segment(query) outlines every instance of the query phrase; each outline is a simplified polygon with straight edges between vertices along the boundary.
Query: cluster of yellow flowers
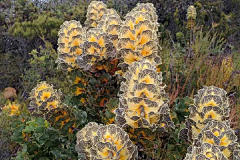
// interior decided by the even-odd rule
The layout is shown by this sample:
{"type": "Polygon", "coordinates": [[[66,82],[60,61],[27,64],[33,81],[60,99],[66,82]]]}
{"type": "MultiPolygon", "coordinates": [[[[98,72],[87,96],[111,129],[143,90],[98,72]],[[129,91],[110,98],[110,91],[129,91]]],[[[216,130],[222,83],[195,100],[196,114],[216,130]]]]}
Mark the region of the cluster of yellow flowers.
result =
{"type": "Polygon", "coordinates": [[[118,46],[117,50],[118,55],[116,56],[122,61],[119,65],[124,71],[128,69],[126,68],[132,63],[144,59],[148,60],[151,63],[156,63],[156,65],[161,64],[161,59],[159,55],[158,44],[158,40],[157,33],[158,27],[156,10],[153,5],[154,4],[148,3],[144,4],[140,3],[130,12],[125,16],[125,20],[120,30],[118,46]]]}
{"type": "Polygon", "coordinates": [[[87,18],[84,29],[79,22],[74,20],[64,22],[59,32],[58,47],[58,57],[57,61],[62,69],[66,69],[71,72],[74,69],[80,68],[84,70],[90,70],[94,66],[100,61],[108,60],[112,58],[115,58],[119,32],[122,22],[119,16],[115,10],[111,9],[107,9],[105,4],[100,1],[92,1],[88,7],[87,14],[87,18]]]}
{"type": "Polygon", "coordinates": [[[194,97],[194,105],[189,108],[190,113],[189,117],[186,121],[186,128],[181,131],[180,135],[187,135],[188,140],[193,144],[188,148],[188,152],[186,156],[185,160],[204,158],[202,159],[213,158],[223,160],[228,159],[232,160],[234,155],[233,153],[238,151],[239,146],[237,142],[237,138],[234,132],[230,127],[229,121],[227,119],[229,115],[229,103],[227,98],[226,93],[223,89],[212,86],[208,87],[205,87],[197,92],[199,93],[194,97]]]}
{"type": "Polygon", "coordinates": [[[19,115],[20,113],[20,104],[13,103],[9,103],[3,107],[3,111],[8,113],[9,116],[19,115]]]}
{"type": "Polygon", "coordinates": [[[118,42],[120,31],[122,25],[122,21],[120,17],[114,9],[108,9],[108,10],[107,14],[104,14],[98,24],[97,28],[101,29],[108,34],[108,36],[115,48],[116,50],[118,43],[118,42]]]}
{"type": "MultiPolygon", "coordinates": [[[[174,124],[170,118],[167,95],[162,84],[162,74],[156,67],[161,64],[161,60],[159,53],[157,31],[159,25],[157,21],[158,17],[153,4],[149,3],[143,4],[139,3],[134,9],[125,16],[123,22],[115,10],[106,8],[106,5],[99,1],[94,1],[90,3],[87,12],[87,19],[85,23],[86,29],[86,35],[84,41],[80,46],[83,52],[75,61],[81,69],[89,69],[98,62],[113,58],[117,58],[120,62],[118,66],[120,67],[126,81],[121,83],[120,94],[120,104],[114,113],[116,114],[115,122],[118,126],[112,124],[104,126],[94,123],[90,123],[77,133],[77,142],[76,149],[80,154],[84,153],[87,158],[94,159],[136,159],[137,153],[136,146],[132,144],[128,135],[122,128],[128,126],[133,129],[150,129],[154,131],[161,128],[165,131],[169,128],[174,128],[174,124]]],[[[82,92],[75,90],[79,93],[82,92]]]]}
{"type": "Polygon", "coordinates": [[[62,105],[61,99],[61,95],[62,95],[61,91],[54,89],[53,86],[48,84],[45,81],[40,83],[31,91],[30,98],[30,102],[29,106],[33,108],[32,115],[37,116],[42,116],[50,121],[50,123],[56,127],[63,128],[64,125],[70,121],[69,108],[63,104],[62,105]]]}
{"type": "Polygon", "coordinates": [[[107,13],[107,8],[105,4],[103,2],[99,1],[93,1],[93,2],[89,4],[87,11],[87,20],[85,22],[86,27],[91,28],[91,27],[96,28],[103,15],[107,13]]]}
{"type": "MultiPolygon", "coordinates": [[[[94,1],[90,3],[87,12],[87,18],[84,29],[78,21],[70,21],[64,22],[59,32],[58,50],[59,56],[57,62],[67,64],[68,69],[79,68],[85,70],[91,70],[94,65],[96,69],[104,69],[104,67],[95,65],[99,62],[104,62],[113,60],[117,58],[120,62],[118,66],[125,80],[121,84],[119,96],[120,104],[114,112],[116,115],[115,122],[118,126],[112,124],[104,126],[94,123],[90,123],[77,133],[77,142],[76,149],[80,154],[84,153],[87,158],[94,159],[135,159],[137,155],[137,150],[130,140],[129,137],[122,128],[127,127],[131,129],[149,129],[154,132],[157,128],[165,131],[170,128],[174,128],[174,124],[170,117],[170,110],[168,106],[168,99],[162,83],[162,74],[157,67],[162,62],[159,54],[158,39],[157,32],[159,25],[157,21],[158,17],[153,4],[149,3],[144,4],[140,3],[131,11],[125,16],[123,22],[115,10],[111,9],[107,9],[106,5],[100,1],[94,1]]],[[[190,115],[186,122],[186,128],[181,131],[181,136],[186,135],[186,138],[193,144],[189,148],[185,160],[210,158],[215,159],[230,159],[239,156],[238,145],[236,142],[236,136],[229,126],[227,119],[229,115],[229,103],[224,90],[213,86],[200,89],[194,99],[194,104],[189,109],[190,115]]],[[[187,16],[189,28],[194,26],[196,18],[196,10],[194,6],[190,6],[187,11],[187,16]]],[[[79,95],[85,91],[81,88],[77,88],[74,94],[79,95]]]]}
{"type": "Polygon", "coordinates": [[[53,89],[53,86],[48,84],[45,81],[40,83],[31,91],[30,96],[29,100],[30,99],[31,100],[29,105],[35,110],[32,113],[35,115],[43,115],[46,117],[52,114],[57,109],[63,106],[59,105],[61,104],[61,95],[62,93],[60,91],[53,89]]]}
{"type": "Polygon", "coordinates": [[[157,31],[159,25],[157,21],[158,16],[157,16],[155,7],[150,3],[144,4],[140,3],[130,12],[125,17],[123,22],[120,17],[114,9],[107,9],[105,4],[100,1],[92,1],[88,7],[87,14],[87,18],[84,29],[79,22],[74,20],[64,22],[59,32],[58,46],[58,58],[57,62],[65,69],[66,68],[70,71],[75,68],[79,68],[89,70],[99,61],[108,60],[112,58],[118,58],[121,62],[119,65],[123,71],[126,71],[128,66],[134,61],[138,61],[144,58],[151,62],[155,62],[157,65],[161,64],[161,59],[159,55],[157,31]]]}
{"type": "Polygon", "coordinates": [[[81,56],[77,61],[81,66],[80,67],[84,69],[89,69],[99,61],[101,61],[109,58],[113,56],[110,54],[112,54],[114,50],[114,47],[110,39],[109,38],[108,34],[101,29],[97,28],[92,28],[88,30],[86,34],[87,35],[85,41],[83,45],[84,51],[84,52],[81,56]]]}
{"type": "Polygon", "coordinates": [[[197,18],[197,15],[196,8],[192,5],[188,7],[187,11],[187,15],[185,16],[187,16],[188,24],[188,28],[191,29],[194,27],[196,18],[197,18]]]}
{"type": "Polygon", "coordinates": [[[137,149],[135,145],[133,144],[129,138],[128,134],[121,128],[116,126],[117,125],[111,124],[106,126],[100,125],[94,122],[92,122],[87,124],[82,130],[77,133],[77,139],[76,150],[77,150],[79,154],[84,153],[86,157],[87,158],[91,160],[103,159],[110,160],[114,159],[123,160],[133,160],[137,158],[137,149]]]}
{"type": "Polygon", "coordinates": [[[186,158],[185,156],[185,160],[205,160],[209,159],[218,160],[227,160],[221,152],[218,147],[215,146],[211,144],[207,143],[202,143],[200,147],[193,147],[191,151],[191,154],[187,153],[186,158]]]}
{"type": "Polygon", "coordinates": [[[133,128],[148,128],[154,130],[159,127],[165,130],[170,126],[174,129],[174,125],[170,118],[169,109],[167,104],[168,100],[164,91],[164,87],[161,86],[162,82],[162,77],[161,73],[156,72],[156,67],[146,60],[140,60],[142,61],[135,62],[130,65],[127,72],[125,73],[124,77],[126,80],[126,82],[122,82],[120,89],[121,94],[120,95],[120,102],[119,107],[115,110],[116,116],[116,121],[119,126],[123,127],[126,125],[130,126],[133,128]]]}
{"type": "Polygon", "coordinates": [[[212,86],[208,87],[204,87],[203,89],[199,90],[197,95],[195,95],[194,101],[194,105],[190,106],[189,109],[190,113],[189,117],[186,121],[187,125],[191,128],[188,128],[191,134],[189,138],[190,141],[195,141],[193,140],[198,139],[198,136],[202,129],[204,128],[208,121],[212,120],[223,121],[229,116],[229,104],[227,96],[226,98],[226,93],[223,89],[212,86]]]}
{"type": "Polygon", "coordinates": [[[80,23],[80,22],[73,20],[69,21],[66,21],[61,25],[60,30],[58,34],[59,38],[58,39],[58,57],[57,61],[59,64],[59,66],[61,69],[71,71],[72,69],[79,68],[76,63],[77,55],[81,55],[83,51],[81,47],[80,49],[80,45],[83,44],[85,37],[85,29],[83,29],[80,23]]]}

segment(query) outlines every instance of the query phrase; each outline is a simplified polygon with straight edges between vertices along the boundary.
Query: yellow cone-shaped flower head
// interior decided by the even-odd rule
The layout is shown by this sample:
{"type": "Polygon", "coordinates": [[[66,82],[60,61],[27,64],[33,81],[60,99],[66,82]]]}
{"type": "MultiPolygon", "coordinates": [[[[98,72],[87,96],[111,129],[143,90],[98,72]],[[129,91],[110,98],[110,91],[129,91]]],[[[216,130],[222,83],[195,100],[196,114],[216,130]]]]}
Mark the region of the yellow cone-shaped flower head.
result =
{"type": "Polygon", "coordinates": [[[98,62],[109,58],[114,57],[114,47],[107,33],[102,30],[103,29],[96,28],[92,28],[88,30],[86,34],[86,39],[82,47],[83,47],[83,53],[80,57],[79,55],[77,62],[80,68],[88,70],[90,68],[98,62]]]}
{"type": "Polygon", "coordinates": [[[58,34],[59,38],[58,39],[58,55],[57,64],[58,62],[60,68],[66,70],[71,70],[77,68],[76,61],[77,56],[82,54],[83,50],[79,47],[83,44],[85,37],[85,29],[83,29],[80,23],[80,22],[73,20],[69,21],[66,21],[61,25],[60,30],[58,34]]]}
{"type": "Polygon", "coordinates": [[[103,2],[99,1],[92,1],[88,7],[87,12],[87,20],[85,22],[86,27],[91,28],[91,27],[96,28],[99,22],[103,15],[107,13],[107,9],[105,4],[103,2]]]}
{"type": "Polygon", "coordinates": [[[113,159],[124,160],[135,160],[137,157],[137,149],[135,145],[133,144],[129,138],[128,134],[121,128],[116,126],[117,125],[112,124],[104,126],[98,124],[94,122],[91,122],[81,130],[77,133],[77,141],[76,150],[77,150],[79,154],[84,153],[86,157],[87,158],[91,160],[104,159],[109,160],[113,159]]]}
{"type": "Polygon", "coordinates": [[[120,30],[118,45],[118,55],[117,53],[118,58],[123,62],[118,65],[124,70],[126,70],[129,65],[134,62],[143,59],[143,58],[149,60],[152,64],[153,62],[157,65],[161,64],[161,59],[159,56],[158,45],[157,30],[158,26],[155,9],[152,5],[148,4],[144,5],[145,4],[139,4],[138,6],[125,16],[125,20],[123,23],[123,25],[120,30]]]}
{"type": "Polygon", "coordinates": [[[222,122],[226,120],[228,118],[229,114],[229,104],[228,99],[226,95],[227,93],[222,89],[214,86],[210,86],[210,87],[205,86],[204,88],[199,90],[197,95],[195,95],[194,101],[194,105],[190,106],[189,109],[190,113],[189,117],[186,121],[186,128],[180,133],[187,134],[188,138],[189,141],[193,142],[198,139],[198,136],[201,131],[206,125],[209,121],[214,120],[216,120],[222,122]]]}
{"type": "Polygon", "coordinates": [[[220,150],[226,158],[231,159],[233,158],[233,151],[238,148],[237,137],[234,132],[230,127],[230,123],[228,122],[222,122],[213,120],[209,122],[208,122],[205,128],[201,130],[201,132],[198,137],[198,140],[197,145],[201,144],[202,143],[209,143],[220,148],[220,150]]]}
{"type": "Polygon", "coordinates": [[[125,125],[130,126],[133,128],[149,128],[153,130],[160,127],[165,129],[169,127],[174,127],[173,123],[170,118],[168,105],[167,104],[168,99],[166,98],[166,94],[162,86],[162,77],[161,73],[156,72],[156,68],[154,64],[146,60],[140,60],[142,61],[135,62],[130,65],[128,70],[124,76],[126,82],[121,82],[120,92],[119,97],[120,95],[120,103],[118,107],[115,111],[116,115],[116,121],[118,125],[124,127],[125,125]]]}
{"type": "Polygon", "coordinates": [[[116,51],[117,47],[120,31],[122,25],[122,21],[120,17],[115,10],[111,9],[110,8],[107,12],[107,14],[103,15],[101,19],[98,24],[97,28],[99,28],[101,29],[108,34],[109,37],[115,48],[116,51]]]}
{"type": "Polygon", "coordinates": [[[61,93],[60,91],[53,89],[53,86],[48,84],[45,81],[40,83],[31,91],[30,96],[29,100],[30,99],[31,100],[29,105],[34,109],[33,114],[40,115],[45,115],[53,113],[54,110],[62,106],[60,105],[61,101],[61,98],[60,100],[61,93]]]}

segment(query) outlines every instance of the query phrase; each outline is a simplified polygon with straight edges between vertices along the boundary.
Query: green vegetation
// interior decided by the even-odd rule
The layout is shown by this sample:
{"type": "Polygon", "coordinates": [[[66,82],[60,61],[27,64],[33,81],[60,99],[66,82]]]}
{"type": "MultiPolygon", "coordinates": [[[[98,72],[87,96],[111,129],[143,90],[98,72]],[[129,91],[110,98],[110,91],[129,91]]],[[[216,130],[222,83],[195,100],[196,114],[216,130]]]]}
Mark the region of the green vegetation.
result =
{"type": "Polygon", "coordinates": [[[107,159],[121,159],[133,158],[155,160],[183,159],[188,160],[196,158],[201,149],[201,156],[234,160],[240,157],[239,139],[240,135],[240,123],[239,119],[240,107],[240,0],[231,0],[227,1],[195,0],[190,2],[169,0],[107,0],[103,1],[81,0],[58,1],[54,0],[43,1],[33,0],[2,0],[0,4],[0,146],[0,159],[6,160],[11,159],[23,160],[28,159],[86,159],[90,158],[107,159]],[[3,90],[8,87],[14,87],[17,91],[17,96],[10,90],[3,90]]]}

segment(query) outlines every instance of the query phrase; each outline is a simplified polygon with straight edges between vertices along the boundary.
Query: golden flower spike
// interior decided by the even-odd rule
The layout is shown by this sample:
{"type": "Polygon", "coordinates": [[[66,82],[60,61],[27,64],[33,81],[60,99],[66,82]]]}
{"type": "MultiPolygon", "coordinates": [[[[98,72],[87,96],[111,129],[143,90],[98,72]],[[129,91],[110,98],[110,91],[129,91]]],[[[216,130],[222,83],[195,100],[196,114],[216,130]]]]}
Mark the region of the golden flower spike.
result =
{"type": "Polygon", "coordinates": [[[157,30],[158,26],[156,19],[157,16],[155,12],[155,8],[149,4],[143,5],[145,4],[139,4],[138,6],[125,16],[125,20],[120,30],[119,38],[118,43],[118,50],[117,57],[122,61],[119,65],[123,71],[126,71],[128,66],[132,63],[139,60],[146,59],[152,63],[156,63],[156,65],[161,64],[161,59],[159,55],[158,44],[157,30]]]}
{"type": "Polygon", "coordinates": [[[85,26],[89,28],[96,28],[99,22],[103,15],[107,13],[107,10],[106,6],[103,2],[99,1],[92,1],[88,7],[87,12],[87,20],[85,22],[85,26]]]}
{"type": "Polygon", "coordinates": [[[106,159],[127,160],[133,160],[137,159],[137,149],[135,145],[133,144],[129,138],[128,134],[121,128],[113,124],[107,125],[106,126],[100,125],[94,122],[90,122],[90,123],[77,133],[77,141],[76,150],[77,150],[79,154],[84,153],[87,159],[94,160],[106,159]]]}
{"type": "Polygon", "coordinates": [[[60,30],[58,34],[59,38],[58,39],[58,58],[56,62],[58,63],[60,68],[64,70],[68,70],[70,71],[78,67],[76,63],[77,56],[82,54],[83,50],[79,47],[83,44],[85,37],[85,29],[83,29],[80,23],[80,22],[73,20],[69,21],[66,21],[61,25],[60,30]]]}
{"type": "Polygon", "coordinates": [[[228,99],[226,96],[226,92],[222,89],[214,86],[206,87],[206,85],[203,89],[199,90],[197,95],[195,95],[194,101],[194,105],[190,106],[189,109],[190,113],[189,117],[186,121],[186,128],[184,129],[180,132],[180,136],[185,137],[187,136],[189,141],[194,143],[198,138],[198,136],[201,131],[206,125],[209,121],[214,120],[216,120],[222,122],[226,120],[228,118],[229,114],[229,104],[228,99]]]}
{"type": "Polygon", "coordinates": [[[156,72],[156,68],[155,65],[146,60],[142,60],[137,62],[132,63],[129,67],[129,71],[125,73],[124,77],[127,81],[121,83],[120,92],[119,97],[120,95],[120,103],[118,107],[115,111],[116,115],[116,121],[118,125],[122,127],[126,126],[130,126],[133,128],[148,128],[153,130],[153,131],[157,128],[163,128],[164,130],[170,127],[174,129],[174,125],[170,118],[168,105],[167,104],[168,100],[164,91],[164,87],[162,87],[162,77],[161,73],[156,72]]]}
{"type": "Polygon", "coordinates": [[[47,115],[52,113],[57,109],[61,107],[60,102],[61,104],[61,97],[62,93],[60,91],[53,89],[53,86],[48,84],[45,82],[41,82],[33,89],[32,90],[30,94],[30,98],[29,99],[31,100],[29,105],[34,109],[33,113],[31,114],[42,116],[42,115],[47,116],[47,115]]]}
{"type": "Polygon", "coordinates": [[[228,121],[226,122],[222,122],[214,120],[213,120],[209,122],[208,122],[204,129],[201,130],[201,132],[198,137],[198,141],[196,144],[196,145],[200,145],[202,143],[209,143],[215,146],[219,147],[220,150],[227,159],[233,159],[233,151],[238,148],[237,137],[234,132],[230,127],[230,123],[228,121]]]}
{"type": "Polygon", "coordinates": [[[114,47],[110,39],[109,38],[108,34],[101,29],[97,28],[92,28],[88,30],[86,34],[86,39],[83,45],[82,46],[83,50],[83,54],[82,55],[78,57],[77,62],[80,68],[85,70],[89,70],[92,67],[98,62],[103,60],[107,60],[109,58],[114,57],[114,47]]]}

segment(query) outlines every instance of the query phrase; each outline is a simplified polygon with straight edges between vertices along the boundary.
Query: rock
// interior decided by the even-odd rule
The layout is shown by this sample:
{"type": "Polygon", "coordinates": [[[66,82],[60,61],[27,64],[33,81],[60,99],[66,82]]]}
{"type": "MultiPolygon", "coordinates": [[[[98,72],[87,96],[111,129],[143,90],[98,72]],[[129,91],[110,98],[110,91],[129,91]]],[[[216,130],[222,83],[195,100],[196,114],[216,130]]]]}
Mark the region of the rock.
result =
{"type": "Polygon", "coordinates": [[[16,91],[16,89],[12,87],[8,87],[4,89],[3,94],[5,99],[8,99],[12,97],[16,97],[17,96],[16,91]]]}

